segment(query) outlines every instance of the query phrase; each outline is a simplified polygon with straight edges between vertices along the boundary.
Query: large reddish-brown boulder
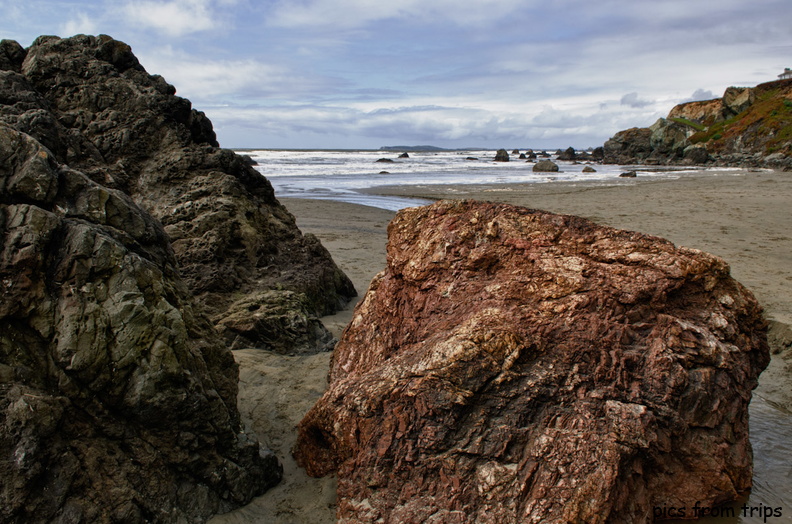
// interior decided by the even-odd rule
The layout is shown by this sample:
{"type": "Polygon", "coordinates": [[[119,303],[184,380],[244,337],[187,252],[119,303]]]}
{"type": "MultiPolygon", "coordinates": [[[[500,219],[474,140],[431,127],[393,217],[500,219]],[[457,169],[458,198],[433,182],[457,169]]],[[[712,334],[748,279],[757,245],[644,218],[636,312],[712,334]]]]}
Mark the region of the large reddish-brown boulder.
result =
{"type": "Polygon", "coordinates": [[[658,509],[705,507],[731,500],[751,486],[752,466],[747,407],[758,376],[769,360],[765,322],[754,296],[729,276],[729,265],[717,257],[651,236],[599,226],[587,220],[499,204],[448,201],[402,211],[389,225],[388,267],[374,279],[335,351],[328,390],[300,424],[295,456],[312,476],[338,472],[338,516],[341,522],[433,523],[512,522],[648,522],[658,509]]]}

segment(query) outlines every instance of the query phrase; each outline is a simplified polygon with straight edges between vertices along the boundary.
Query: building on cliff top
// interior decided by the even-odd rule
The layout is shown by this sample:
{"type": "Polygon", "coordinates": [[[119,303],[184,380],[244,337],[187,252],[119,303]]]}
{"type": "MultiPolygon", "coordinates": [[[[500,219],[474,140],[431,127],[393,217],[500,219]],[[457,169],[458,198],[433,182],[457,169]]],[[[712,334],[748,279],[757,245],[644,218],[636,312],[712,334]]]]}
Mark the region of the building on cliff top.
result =
{"type": "Polygon", "coordinates": [[[777,75],[780,80],[788,79],[792,79],[792,69],[788,68],[785,68],[781,75],[777,75]]]}

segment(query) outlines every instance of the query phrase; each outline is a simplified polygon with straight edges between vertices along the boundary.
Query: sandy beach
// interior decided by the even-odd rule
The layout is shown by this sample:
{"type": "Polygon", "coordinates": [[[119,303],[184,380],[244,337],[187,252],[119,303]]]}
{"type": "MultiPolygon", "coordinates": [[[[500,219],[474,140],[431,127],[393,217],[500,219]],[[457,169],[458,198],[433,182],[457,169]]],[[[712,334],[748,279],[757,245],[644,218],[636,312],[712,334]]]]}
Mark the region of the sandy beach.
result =
{"type": "MultiPolygon", "coordinates": [[[[560,213],[580,215],[606,225],[664,237],[678,245],[699,249],[720,256],[730,264],[733,276],[753,292],[765,308],[775,352],[770,367],[762,374],[756,395],[786,412],[792,411],[792,393],[789,386],[792,373],[792,352],[788,348],[792,335],[792,243],[792,214],[788,211],[792,196],[792,173],[725,170],[714,174],[682,174],[678,179],[661,180],[638,177],[606,185],[593,183],[552,183],[509,185],[378,187],[375,193],[433,199],[451,198],[497,201],[560,213]]],[[[296,466],[289,452],[296,438],[295,424],[323,392],[330,355],[280,356],[253,350],[236,351],[235,356],[240,365],[240,411],[266,444],[274,450],[284,464],[284,482],[242,509],[210,520],[215,523],[269,522],[273,523],[334,522],[335,479],[310,479],[296,466]]],[[[363,296],[372,277],[385,267],[386,226],[395,213],[379,209],[330,201],[282,199],[304,232],[316,234],[363,296]]],[[[322,320],[338,337],[352,314],[352,304],[347,310],[322,320]]]]}

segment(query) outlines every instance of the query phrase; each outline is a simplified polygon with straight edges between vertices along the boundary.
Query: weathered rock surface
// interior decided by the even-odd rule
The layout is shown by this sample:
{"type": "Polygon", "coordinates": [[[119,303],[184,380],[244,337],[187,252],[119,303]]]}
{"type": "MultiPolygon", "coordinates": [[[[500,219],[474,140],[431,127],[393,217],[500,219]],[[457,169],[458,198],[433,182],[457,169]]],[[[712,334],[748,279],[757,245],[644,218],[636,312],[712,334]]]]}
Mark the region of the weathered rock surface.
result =
{"type": "Polygon", "coordinates": [[[504,149],[499,149],[496,153],[495,158],[494,156],[494,161],[499,162],[509,162],[510,160],[509,153],[504,149]]]}
{"type": "Polygon", "coordinates": [[[535,172],[559,172],[559,166],[554,162],[550,160],[544,159],[539,161],[535,163],[532,169],[535,172]]]}
{"type": "Polygon", "coordinates": [[[603,147],[604,153],[604,163],[624,164],[639,163],[644,161],[651,155],[652,151],[650,143],[652,134],[652,130],[648,128],[632,128],[618,132],[605,143],[603,147]]]}
{"type": "Polygon", "coordinates": [[[700,251],[676,247],[660,238],[598,226],[582,218],[556,215],[499,204],[443,201],[427,207],[402,210],[390,224],[387,268],[375,278],[333,354],[329,390],[301,422],[295,456],[311,475],[338,474],[339,522],[460,523],[487,522],[541,522],[636,523],[652,521],[652,508],[707,506],[731,500],[751,486],[752,464],[747,408],[759,374],[769,361],[765,322],[754,296],[731,278],[725,261],[700,251]]]}
{"type": "Polygon", "coordinates": [[[238,371],[233,358],[200,308],[194,307],[191,294],[180,276],[176,259],[161,224],[119,190],[106,188],[79,172],[58,163],[54,155],[33,138],[0,123],[0,461],[0,521],[11,523],[52,522],[193,522],[248,501],[279,480],[281,472],[277,459],[241,428],[236,404],[238,371]]]}
{"type": "MultiPolygon", "coordinates": [[[[94,37],[82,35],[70,38],[40,37],[25,51],[14,42],[3,41],[0,53],[0,121],[34,137],[53,153],[57,161],[83,172],[105,187],[122,190],[164,224],[186,284],[217,325],[233,331],[233,319],[244,305],[247,294],[268,291],[270,304],[281,294],[283,304],[300,304],[301,325],[314,326],[318,316],[332,313],[356,294],[353,286],[314,236],[301,234],[292,215],[277,202],[270,183],[251,166],[249,160],[219,147],[210,121],[185,99],[175,96],[175,88],[158,75],[148,75],[127,45],[106,36],[94,37]],[[295,302],[292,293],[303,295],[295,302]]],[[[291,345],[305,351],[324,346],[325,329],[318,333],[311,330],[297,333],[291,345]]],[[[245,330],[248,345],[273,349],[267,341],[282,334],[245,330]]]]}
{"type": "Polygon", "coordinates": [[[568,161],[573,161],[578,159],[578,155],[576,151],[573,147],[569,147],[565,150],[559,152],[557,156],[557,160],[568,161]]]}

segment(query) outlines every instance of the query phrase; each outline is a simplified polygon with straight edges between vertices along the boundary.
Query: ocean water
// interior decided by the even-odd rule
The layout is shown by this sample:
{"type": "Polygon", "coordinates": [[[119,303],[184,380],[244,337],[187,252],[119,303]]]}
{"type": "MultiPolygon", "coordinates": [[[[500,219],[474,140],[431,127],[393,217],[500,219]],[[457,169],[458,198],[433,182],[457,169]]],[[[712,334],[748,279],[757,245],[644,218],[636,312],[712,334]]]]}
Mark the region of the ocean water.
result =
{"type": "MultiPolygon", "coordinates": [[[[249,154],[258,164],[255,168],[270,180],[278,197],[326,199],[365,205],[396,211],[402,208],[428,203],[422,200],[366,194],[359,191],[389,185],[421,186],[425,185],[542,183],[588,181],[604,182],[617,180],[624,171],[632,169],[628,166],[594,164],[595,173],[583,173],[586,164],[552,160],[559,165],[559,173],[536,173],[532,171],[533,164],[511,155],[511,162],[494,162],[495,150],[481,150],[424,152],[409,152],[409,158],[398,158],[399,152],[378,151],[245,150],[243,154],[249,154]],[[377,163],[380,158],[392,159],[393,163],[377,163]]],[[[670,168],[642,172],[641,177],[674,177],[701,169],[682,170],[670,168]]]]}
{"type": "MultiPolygon", "coordinates": [[[[643,169],[632,166],[591,164],[597,173],[582,173],[586,164],[554,160],[561,170],[556,173],[533,173],[531,164],[515,157],[508,163],[493,162],[495,150],[479,150],[426,152],[409,152],[409,158],[400,159],[397,151],[342,151],[272,150],[240,150],[257,161],[256,169],[270,180],[278,197],[334,200],[376,207],[394,211],[407,207],[429,203],[423,200],[363,193],[379,186],[410,186],[472,184],[507,184],[573,182],[617,183],[620,173],[639,168],[641,178],[678,178],[686,174],[707,172],[706,168],[671,168],[643,169]],[[377,163],[380,158],[392,159],[394,163],[377,163]]],[[[754,449],[754,488],[730,507],[735,516],[725,513],[695,521],[704,524],[792,523],[792,414],[782,411],[755,395],[749,410],[752,445],[754,449]]],[[[730,169],[718,168],[721,173],[730,169]]]]}

